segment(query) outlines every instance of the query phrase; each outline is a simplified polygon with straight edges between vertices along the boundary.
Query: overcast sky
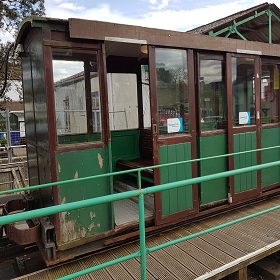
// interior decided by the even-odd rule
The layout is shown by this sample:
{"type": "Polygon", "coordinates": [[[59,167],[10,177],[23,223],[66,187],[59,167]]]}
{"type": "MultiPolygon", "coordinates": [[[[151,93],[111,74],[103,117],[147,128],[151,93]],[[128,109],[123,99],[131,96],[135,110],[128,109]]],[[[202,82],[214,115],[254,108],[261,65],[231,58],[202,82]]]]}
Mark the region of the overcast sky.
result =
{"type": "MultiPolygon", "coordinates": [[[[185,31],[201,25],[205,24],[259,4],[265,2],[258,0],[241,0],[237,1],[227,0],[124,0],[120,1],[114,0],[45,0],[46,16],[50,17],[67,19],[68,18],[82,18],[136,25],[148,27],[185,31]]],[[[11,39],[9,33],[6,37],[0,36],[4,40],[11,39]]],[[[280,8],[280,0],[275,0],[274,3],[280,8]]]]}
{"type": "MultiPolygon", "coordinates": [[[[237,12],[265,2],[256,0],[242,0],[238,1],[226,0],[125,0],[121,1],[113,0],[78,0],[46,0],[46,10],[47,16],[61,18],[65,18],[74,17],[114,22],[158,28],[185,31],[190,29],[213,21],[237,12]]],[[[280,0],[277,0],[273,2],[280,7],[280,0]]]]}

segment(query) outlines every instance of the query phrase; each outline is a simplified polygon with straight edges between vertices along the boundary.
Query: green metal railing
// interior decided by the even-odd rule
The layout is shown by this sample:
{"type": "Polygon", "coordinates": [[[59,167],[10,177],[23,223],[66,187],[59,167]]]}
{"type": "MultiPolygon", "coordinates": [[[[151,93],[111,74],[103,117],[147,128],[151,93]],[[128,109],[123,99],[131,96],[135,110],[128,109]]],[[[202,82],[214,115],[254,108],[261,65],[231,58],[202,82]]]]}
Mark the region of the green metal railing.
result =
{"type": "MultiPolygon", "coordinates": [[[[280,160],[278,161],[272,162],[219,173],[170,183],[163,184],[156,186],[148,187],[144,189],[141,188],[141,171],[147,168],[139,168],[134,170],[138,176],[138,189],[119,193],[112,194],[101,197],[94,198],[53,206],[24,212],[0,217],[0,226],[7,224],[29,219],[56,214],[62,212],[84,208],[90,206],[113,202],[118,200],[129,199],[134,197],[138,197],[139,222],[140,244],[140,250],[132,254],[77,272],[61,278],[59,279],[72,279],[98,270],[116,264],[135,258],[140,257],[141,279],[146,279],[146,255],[156,251],[179,243],[217,230],[243,221],[275,210],[280,209],[280,205],[261,211],[257,213],[234,220],[185,237],[170,241],[160,245],[148,248],[146,247],[145,234],[144,199],[145,195],[191,185],[213,180],[232,176],[273,167],[280,166],[280,160]]],[[[30,187],[15,190],[11,190],[0,192],[0,194],[20,192],[44,187],[48,187],[88,180],[106,176],[111,176],[132,172],[131,171],[125,171],[76,179],[30,187]]],[[[215,158],[240,154],[250,152],[256,152],[270,148],[266,148],[264,149],[260,149],[218,156],[195,160],[191,160],[182,162],[160,165],[148,168],[156,168],[189,162],[211,159],[215,158]]],[[[279,148],[280,146],[275,146],[274,148],[279,148]]]]}

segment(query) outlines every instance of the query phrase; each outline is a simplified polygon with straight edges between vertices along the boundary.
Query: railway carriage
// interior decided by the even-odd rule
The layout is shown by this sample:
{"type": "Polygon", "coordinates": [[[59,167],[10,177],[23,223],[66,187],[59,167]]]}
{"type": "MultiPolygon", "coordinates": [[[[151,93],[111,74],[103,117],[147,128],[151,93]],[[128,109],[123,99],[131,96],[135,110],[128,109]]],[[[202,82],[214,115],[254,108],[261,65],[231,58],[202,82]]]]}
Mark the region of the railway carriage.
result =
{"type": "MultiPolygon", "coordinates": [[[[270,147],[280,145],[279,90],[280,45],[156,29],[103,22],[77,19],[62,20],[46,18],[28,18],[22,23],[16,43],[21,46],[27,147],[30,185],[34,185],[103,174],[116,171],[164,164],[270,147]]],[[[150,231],[233,207],[280,191],[280,167],[253,172],[162,192],[147,198],[146,223],[150,231]]],[[[135,202],[131,201],[129,207],[126,202],[104,204],[87,208],[65,212],[41,220],[42,236],[47,235],[40,246],[46,253],[46,263],[51,264],[132,236],[137,229],[138,224],[133,212],[135,202]],[[128,215],[128,207],[132,214],[128,215]]],[[[143,187],[187,179],[278,160],[280,155],[279,149],[276,149],[149,169],[141,172],[143,187]]],[[[42,207],[107,195],[135,188],[135,173],[110,177],[103,177],[90,181],[57,186],[32,192],[34,208],[42,207]]]]}

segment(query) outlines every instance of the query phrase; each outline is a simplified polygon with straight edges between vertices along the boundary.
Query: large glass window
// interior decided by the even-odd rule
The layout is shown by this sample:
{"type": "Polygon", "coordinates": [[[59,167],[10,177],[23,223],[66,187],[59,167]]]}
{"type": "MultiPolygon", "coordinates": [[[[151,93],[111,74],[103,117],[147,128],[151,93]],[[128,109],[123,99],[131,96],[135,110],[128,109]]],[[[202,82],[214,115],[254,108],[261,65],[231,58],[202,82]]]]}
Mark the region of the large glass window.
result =
{"type": "Polygon", "coordinates": [[[271,62],[271,63],[267,62],[262,65],[261,88],[261,96],[262,124],[276,123],[280,121],[279,114],[279,96],[280,92],[279,87],[279,75],[280,63],[271,62]]]}
{"type": "Polygon", "coordinates": [[[166,49],[156,48],[156,61],[157,83],[158,114],[159,123],[158,123],[160,135],[169,135],[179,133],[189,133],[190,125],[189,115],[188,84],[187,59],[187,54],[185,50],[171,49],[166,49]]]}
{"type": "Polygon", "coordinates": [[[90,52],[81,50],[69,49],[62,49],[54,48],[52,52],[53,56],[53,70],[54,92],[56,119],[56,126],[59,144],[81,143],[82,142],[98,141],[102,140],[101,131],[100,93],[99,82],[99,77],[97,63],[97,53],[93,51],[90,52]]]}
{"type": "Polygon", "coordinates": [[[122,73],[107,73],[108,90],[109,108],[109,112],[110,130],[122,130],[133,129],[138,128],[138,111],[137,88],[137,79],[136,74],[122,73]]]}
{"type": "Polygon", "coordinates": [[[255,91],[254,68],[254,58],[238,57],[232,57],[232,87],[233,109],[233,118],[234,126],[246,125],[255,124],[256,115],[255,104],[255,91]]]}
{"type": "Polygon", "coordinates": [[[226,98],[225,79],[225,72],[224,61],[218,60],[204,59],[200,61],[200,95],[201,131],[205,131],[221,129],[225,129],[227,126],[226,108],[227,108],[226,98]]]}

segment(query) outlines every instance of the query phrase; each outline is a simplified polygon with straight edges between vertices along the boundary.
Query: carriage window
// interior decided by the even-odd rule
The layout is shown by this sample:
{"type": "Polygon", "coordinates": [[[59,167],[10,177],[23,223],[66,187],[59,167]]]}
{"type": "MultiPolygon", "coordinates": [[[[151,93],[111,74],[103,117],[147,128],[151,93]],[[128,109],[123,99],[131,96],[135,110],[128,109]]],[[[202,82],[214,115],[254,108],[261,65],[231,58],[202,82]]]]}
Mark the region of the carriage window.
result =
{"type": "Polygon", "coordinates": [[[158,123],[160,135],[168,135],[178,133],[189,133],[190,122],[189,117],[188,83],[187,62],[187,54],[185,50],[169,49],[164,49],[156,48],[156,61],[157,83],[158,114],[159,123],[158,123]]]}
{"type": "Polygon", "coordinates": [[[279,74],[280,64],[272,63],[269,63],[262,65],[261,88],[261,104],[262,124],[276,123],[280,121],[279,114],[279,96],[280,92],[279,87],[279,74]]]}
{"type": "Polygon", "coordinates": [[[86,52],[82,50],[64,49],[59,49],[53,48],[53,70],[54,92],[56,119],[56,126],[59,144],[66,144],[98,141],[102,140],[101,131],[100,92],[99,85],[99,79],[97,63],[97,56],[96,52],[86,52]]]}
{"type": "Polygon", "coordinates": [[[250,58],[238,57],[239,58],[233,57],[232,60],[232,82],[233,114],[233,118],[234,126],[255,124],[255,116],[256,112],[255,107],[255,95],[254,72],[254,59],[250,58]]]}
{"type": "Polygon", "coordinates": [[[225,78],[225,72],[224,61],[216,60],[204,59],[200,61],[200,95],[201,131],[205,131],[221,129],[225,129],[227,126],[226,109],[227,105],[226,101],[225,78]]]}
{"type": "Polygon", "coordinates": [[[108,73],[107,77],[109,101],[109,114],[110,130],[122,130],[133,129],[138,128],[138,112],[137,89],[137,79],[136,74],[122,73],[108,73]]]}

